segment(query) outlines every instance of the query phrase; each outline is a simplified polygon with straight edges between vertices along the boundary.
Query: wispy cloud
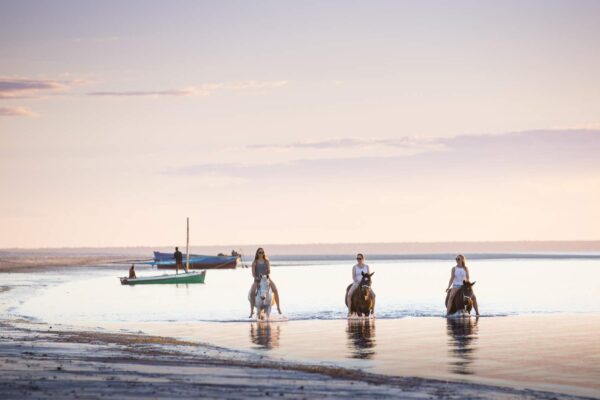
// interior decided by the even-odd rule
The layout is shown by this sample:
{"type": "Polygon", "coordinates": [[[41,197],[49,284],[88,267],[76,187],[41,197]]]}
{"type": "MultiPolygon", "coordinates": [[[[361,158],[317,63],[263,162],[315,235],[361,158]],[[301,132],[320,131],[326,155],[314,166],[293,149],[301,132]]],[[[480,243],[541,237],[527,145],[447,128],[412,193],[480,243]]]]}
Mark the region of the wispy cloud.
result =
{"type": "Polygon", "coordinates": [[[32,117],[36,117],[39,115],[38,114],[30,110],[23,107],[0,107],[0,116],[9,116],[32,117]]]}
{"type": "Polygon", "coordinates": [[[74,42],[80,43],[85,42],[102,43],[119,41],[121,38],[118,36],[98,36],[94,37],[78,37],[71,40],[74,42]]]}
{"type": "Polygon", "coordinates": [[[405,136],[403,137],[388,139],[368,139],[346,138],[339,138],[316,141],[307,141],[282,144],[261,144],[249,145],[248,148],[253,149],[270,149],[275,150],[294,149],[368,149],[378,147],[387,147],[411,149],[425,149],[432,150],[441,146],[436,139],[428,139],[405,136]]]}
{"type": "Polygon", "coordinates": [[[171,169],[163,173],[170,175],[192,175],[217,174],[248,179],[262,178],[267,179],[342,179],[353,177],[369,180],[378,179],[387,179],[391,182],[400,177],[422,178],[428,176],[438,177],[451,175],[466,176],[477,174],[501,176],[512,173],[525,177],[545,173],[560,174],[575,171],[597,174],[600,170],[600,130],[542,130],[489,135],[463,135],[445,138],[417,139],[400,138],[396,139],[335,139],[274,145],[249,145],[244,152],[244,163],[209,162],[171,169]],[[387,146],[391,151],[380,151],[387,146]]]}
{"type": "Polygon", "coordinates": [[[288,81],[283,80],[275,81],[259,81],[252,80],[248,81],[216,83],[211,83],[174,89],[158,90],[141,90],[119,91],[99,91],[87,93],[89,96],[142,97],[161,97],[184,96],[208,96],[218,91],[239,91],[278,88],[287,85],[288,81]]]}
{"type": "Polygon", "coordinates": [[[71,86],[82,82],[78,81],[63,81],[44,79],[15,78],[11,77],[0,77],[0,99],[12,99],[33,98],[38,97],[43,93],[54,93],[67,90],[71,86]]]}

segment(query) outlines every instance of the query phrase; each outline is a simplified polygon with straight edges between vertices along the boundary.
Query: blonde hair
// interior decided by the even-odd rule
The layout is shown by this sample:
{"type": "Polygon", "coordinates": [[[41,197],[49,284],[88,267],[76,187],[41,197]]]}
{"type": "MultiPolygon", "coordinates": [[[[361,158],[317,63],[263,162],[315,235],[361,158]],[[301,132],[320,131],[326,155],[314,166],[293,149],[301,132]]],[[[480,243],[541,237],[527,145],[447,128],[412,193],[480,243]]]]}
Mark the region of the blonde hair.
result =
{"type": "Polygon", "coordinates": [[[466,263],[466,258],[464,255],[460,254],[459,253],[456,257],[456,260],[457,264],[466,270],[468,270],[466,263]]]}

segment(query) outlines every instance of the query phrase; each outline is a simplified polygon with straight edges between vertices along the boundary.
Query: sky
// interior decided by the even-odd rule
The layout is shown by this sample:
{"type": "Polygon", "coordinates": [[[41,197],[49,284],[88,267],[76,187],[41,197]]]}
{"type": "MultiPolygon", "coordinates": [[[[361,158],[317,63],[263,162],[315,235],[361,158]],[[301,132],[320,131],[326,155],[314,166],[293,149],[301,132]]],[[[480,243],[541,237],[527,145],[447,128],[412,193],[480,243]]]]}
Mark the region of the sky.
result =
{"type": "Polygon", "coordinates": [[[126,1],[1,1],[0,13],[0,247],[138,246],[184,244],[186,216],[191,219],[191,242],[196,245],[278,243],[401,242],[537,240],[600,240],[600,1],[299,1],[126,1]]]}

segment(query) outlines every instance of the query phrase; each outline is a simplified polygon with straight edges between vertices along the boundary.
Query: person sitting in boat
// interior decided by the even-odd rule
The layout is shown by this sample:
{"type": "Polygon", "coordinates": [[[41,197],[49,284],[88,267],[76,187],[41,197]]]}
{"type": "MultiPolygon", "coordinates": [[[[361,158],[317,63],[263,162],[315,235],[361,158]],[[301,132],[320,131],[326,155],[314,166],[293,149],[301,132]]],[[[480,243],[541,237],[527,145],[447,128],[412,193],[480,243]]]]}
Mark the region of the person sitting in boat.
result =
{"type": "MultiPolygon", "coordinates": [[[[446,292],[449,292],[447,306],[447,315],[449,315],[452,304],[453,299],[456,293],[462,286],[464,281],[470,281],[469,271],[466,265],[466,259],[464,255],[460,254],[456,258],[456,266],[452,268],[451,275],[446,292]]],[[[479,311],[477,301],[474,292],[472,296],[473,306],[478,317],[479,315],[479,311]]]]}
{"type": "Polygon", "coordinates": [[[261,275],[265,275],[269,276],[270,287],[273,293],[279,314],[282,314],[280,307],[279,297],[277,287],[271,278],[270,280],[270,262],[263,248],[258,248],[255,255],[255,258],[252,264],[252,273],[254,280],[249,293],[249,297],[251,310],[250,319],[253,315],[255,306],[255,299],[260,278],[261,275]]]}
{"type": "MultiPolygon", "coordinates": [[[[352,278],[353,282],[352,285],[348,291],[347,295],[348,313],[349,318],[351,314],[350,308],[352,295],[359,286],[362,280],[362,273],[366,274],[370,273],[370,268],[365,262],[365,257],[362,253],[358,253],[356,257],[357,263],[352,268],[352,278]]],[[[374,292],[371,288],[371,295],[373,299],[373,310],[375,306],[375,301],[376,297],[374,292]]]]}
{"type": "Polygon", "coordinates": [[[134,264],[132,264],[129,270],[129,278],[127,279],[135,279],[137,278],[136,275],[134,264]]]}
{"type": "Polygon", "coordinates": [[[175,251],[174,256],[176,264],[176,270],[177,274],[180,268],[183,269],[183,262],[182,264],[183,258],[183,254],[179,251],[178,247],[175,247],[175,251]]]}

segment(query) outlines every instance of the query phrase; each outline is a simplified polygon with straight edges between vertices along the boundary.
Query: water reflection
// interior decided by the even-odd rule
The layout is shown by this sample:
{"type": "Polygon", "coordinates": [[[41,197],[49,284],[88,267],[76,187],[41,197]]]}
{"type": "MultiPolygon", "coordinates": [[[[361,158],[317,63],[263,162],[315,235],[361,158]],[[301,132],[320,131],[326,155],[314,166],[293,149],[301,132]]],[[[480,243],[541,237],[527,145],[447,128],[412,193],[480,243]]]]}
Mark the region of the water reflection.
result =
{"type": "Polygon", "coordinates": [[[450,356],[449,371],[456,374],[465,375],[470,375],[475,373],[472,365],[476,357],[478,326],[477,328],[478,319],[469,318],[457,319],[448,318],[447,321],[447,334],[449,338],[448,343],[450,356]]]}
{"type": "Polygon", "coordinates": [[[348,338],[348,347],[350,350],[352,358],[363,359],[371,359],[376,353],[374,349],[376,345],[375,336],[375,320],[369,319],[363,319],[359,320],[348,320],[348,324],[346,330],[348,338]]]}
{"type": "Polygon", "coordinates": [[[272,324],[268,322],[264,321],[258,321],[250,324],[250,338],[252,342],[262,348],[266,349],[270,349],[274,348],[279,347],[280,336],[281,332],[281,328],[280,324],[272,324]]]}

